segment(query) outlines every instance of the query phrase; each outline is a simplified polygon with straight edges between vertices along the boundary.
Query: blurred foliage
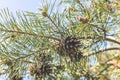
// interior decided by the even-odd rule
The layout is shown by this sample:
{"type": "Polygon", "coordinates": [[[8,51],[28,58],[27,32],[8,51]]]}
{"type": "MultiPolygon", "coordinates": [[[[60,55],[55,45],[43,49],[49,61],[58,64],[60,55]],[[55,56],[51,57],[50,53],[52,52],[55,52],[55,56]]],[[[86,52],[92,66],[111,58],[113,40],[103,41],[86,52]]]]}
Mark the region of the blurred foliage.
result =
{"type": "Polygon", "coordinates": [[[41,0],[41,4],[39,8],[37,13],[33,12],[24,12],[26,11],[17,12],[14,14],[7,9],[0,10],[0,38],[1,36],[0,43],[0,75],[4,75],[8,78],[12,80],[22,80],[26,75],[31,76],[33,80],[119,80],[120,78],[120,41],[119,43],[120,37],[120,1],[118,0],[41,0]]]}

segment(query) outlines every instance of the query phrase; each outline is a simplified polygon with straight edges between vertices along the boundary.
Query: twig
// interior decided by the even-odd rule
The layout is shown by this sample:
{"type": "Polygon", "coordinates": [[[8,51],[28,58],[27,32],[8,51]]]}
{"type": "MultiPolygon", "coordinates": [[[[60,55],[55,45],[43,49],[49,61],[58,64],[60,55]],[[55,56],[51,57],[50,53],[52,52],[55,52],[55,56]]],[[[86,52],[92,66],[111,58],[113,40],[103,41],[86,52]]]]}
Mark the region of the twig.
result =
{"type": "MultiPolygon", "coordinates": [[[[111,66],[109,65],[108,65],[97,74],[96,75],[96,76],[101,74],[103,72],[107,70],[105,69],[107,69],[111,66]]],[[[116,55],[114,56],[103,63],[100,64],[105,64],[109,61],[113,59],[118,57],[120,55],[116,55]]]]}
{"type": "MultiPolygon", "coordinates": [[[[120,45],[120,42],[113,39],[108,38],[105,36],[104,35],[105,40],[106,40],[116,43],[120,45]]],[[[88,23],[88,24],[93,26],[97,28],[98,29],[103,30],[101,31],[106,32],[106,30],[100,27],[97,27],[99,26],[92,23],[88,23]]]]}
{"type": "Polygon", "coordinates": [[[42,37],[44,37],[52,39],[59,41],[62,41],[60,39],[53,36],[47,36],[36,34],[27,32],[19,31],[11,30],[7,30],[0,28],[1,31],[10,32],[23,34],[35,36],[42,37]]]}
{"type": "Polygon", "coordinates": [[[107,70],[105,69],[107,69],[111,66],[108,65],[97,74],[95,76],[99,75],[103,72],[107,70]]]}
{"type": "MultiPolygon", "coordinates": [[[[103,39],[111,42],[113,42],[120,45],[120,42],[114,39],[110,38],[106,38],[108,37],[105,38],[103,39]]],[[[94,39],[94,37],[88,36],[86,37],[79,37],[79,39],[94,39]]],[[[99,36],[98,38],[100,38],[99,36]]]]}
{"type": "Polygon", "coordinates": [[[58,27],[55,23],[51,18],[51,17],[47,15],[48,19],[53,23],[56,28],[56,30],[57,28],[59,32],[60,31],[58,27]]]}
{"type": "Polygon", "coordinates": [[[34,52],[27,54],[23,56],[17,58],[12,61],[15,61],[28,57],[35,54],[34,53],[34,52]]]}
{"type": "Polygon", "coordinates": [[[120,45],[120,42],[116,40],[110,38],[106,38],[104,39],[115,43],[116,43],[120,45]]]}
{"type": "Polygon", "coordinates": [[[112,61],[111,60],[116,58],[120,56],[118,54],[114,56],[109,59],[102,64],[106,64],[108,61],[112,61]]]}
{"type": "Polygon", "coordinates": [[[113,50],[120,50],[120,47],[112,47],[110,48],[102,49],[95,52],[89,53],[87,54],[89,55],[84,55],[84,57],[86,57],[97,54],[103,52],[113,50]]]}
{"type": "Polygon", "coordinates": [[[17,58],[12,61],[15,61],[19,60],[25,58],[26,58],[33,55],[38,52],[44,50],[49,49],[47,48],[43,49],[41,49],[37,51],[34,51],[30,53],[23,56],[17,58]]]}
{"type": "MultiPolygon", "coordinates": [[[[16,43],[20,45],[26,49],[26,47],[29,51],[29,48],[24,44],[17,40],[15,40],[16,43]]],[[[31,51],[31,50],[30,49],[30,51],[31,51]]]]}
{"type": "Polygon", "coordinates": [[[102,30],[102,31],[106,32],[106,30],[100,27],[97,27],[99,26],[92,23],[88,23],[88,24],[93,26],[97,28],[98,29],[102,30]]]}

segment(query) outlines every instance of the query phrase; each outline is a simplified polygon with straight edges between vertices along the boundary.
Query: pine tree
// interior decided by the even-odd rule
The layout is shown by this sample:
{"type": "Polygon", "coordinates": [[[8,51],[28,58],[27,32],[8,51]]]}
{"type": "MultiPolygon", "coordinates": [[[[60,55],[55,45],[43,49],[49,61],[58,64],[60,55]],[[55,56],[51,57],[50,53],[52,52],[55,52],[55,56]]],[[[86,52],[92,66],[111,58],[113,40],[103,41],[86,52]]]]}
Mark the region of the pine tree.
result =
{"type": "Polygon", "coordinates": [[[119,0],[112,1],[108,0],[83,0],[85,1],[79,0],[42,0],[41,5],[37,13],[33,12],[29,12],[21,11],[14,14],[7,9],[0,10],[0,38],[1,36],[0,43],[0,75],[6,75],[6,78],[10,78],[12,80],[21,80],[27,75],[32,76],[32,79],[39,80],[49,79],[52,80],[79,80],[77,79],[86,80],[108,80],[112,79],[119,80],[120,78],[120,55],[120,26],[120,16],[119,18],[120,12],[120,5],[119,0]]]}

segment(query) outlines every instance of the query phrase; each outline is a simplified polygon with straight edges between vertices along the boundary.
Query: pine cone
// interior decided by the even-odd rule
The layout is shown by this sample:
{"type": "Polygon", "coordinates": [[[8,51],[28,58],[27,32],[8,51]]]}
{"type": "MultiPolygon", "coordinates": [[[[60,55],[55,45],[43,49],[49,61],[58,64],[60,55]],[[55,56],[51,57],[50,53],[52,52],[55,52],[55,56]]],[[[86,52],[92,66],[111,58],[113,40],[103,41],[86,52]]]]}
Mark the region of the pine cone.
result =
{"type": "Polygon", "coordinates": [[[77,52],[79,47],[80,47],[80,40],[76,38],[78,37],[73,36],[69,36],[67,37],[63,40],[63,44],[64,48],[67,53],[72,53],[77,52]]]}
{"type": "Polygon", "coordinates": [[[78,53],[70,54],[69,58],[70,56],[71,61],[76,61],[74,62],[79,61],[81,61],[79,60],[83,57],[82,52],[76,52],[78,53]]]}
{"type": "Polygon", "coordinates": [[[13,80],[23,80],[23,77],[22,77],[15,75],[10,79],[13,80]]]}
{"type": "Polygon", "coordinates": [[[62,43],[63,45],[62,44],[63,48],[63,51],[64,49],[66,53],[69,57],[71,61],[79,61],[83,56],[81,51],[79,51],[79,48],[83,47],[82,46],[81,42],[80,41],[79,37],[73,36],[67,36],[67,37],[63,39],[62,43]]]}
{"type": "Polygon", "coordinates": [[[52,72],[51,65],[47,64],[43,65],[41,67],[41,72],[45,74],[53,73],[52,72]]]}
{"type": "Polygon", "coordinates": [[[48,74],[52,73],[52,69],[50,64],[43,64],[41,65],[34,64],[30,65],[29,69],[31,77],[32,76],[36,75],[39,79],[40,78],[43,76],[50,75],[48,74]]]}
{"type": "Polygon", "coordinates": [[[64,48],[62,47],[64,46],[60,46],[56,47],[56,49],[57,53],[61,56],[65,56],[66,54],[66,52],[64,48]]]}

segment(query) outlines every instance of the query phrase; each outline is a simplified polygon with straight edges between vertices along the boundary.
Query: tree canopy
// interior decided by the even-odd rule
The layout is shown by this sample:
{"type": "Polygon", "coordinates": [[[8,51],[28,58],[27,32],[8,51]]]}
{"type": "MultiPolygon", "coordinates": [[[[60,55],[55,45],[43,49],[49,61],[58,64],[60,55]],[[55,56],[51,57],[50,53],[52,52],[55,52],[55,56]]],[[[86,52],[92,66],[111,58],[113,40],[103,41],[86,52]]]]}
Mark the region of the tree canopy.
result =
{"type": "Polygon", "coordinates": [[[0,12],[0,69],[0,75],[4,75],[8,78],[12,80],[21,80],[27,75],[32,76],[32,80],[71,80],[119,80],[120,78],[120,21],[120,0],[41,0],[41,4],[39,8],[38,7],[38,12],[17,11],[16,14],[12,13],[9,9],[1,9],[0,12]]]}

